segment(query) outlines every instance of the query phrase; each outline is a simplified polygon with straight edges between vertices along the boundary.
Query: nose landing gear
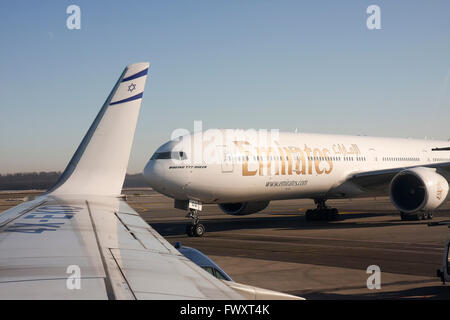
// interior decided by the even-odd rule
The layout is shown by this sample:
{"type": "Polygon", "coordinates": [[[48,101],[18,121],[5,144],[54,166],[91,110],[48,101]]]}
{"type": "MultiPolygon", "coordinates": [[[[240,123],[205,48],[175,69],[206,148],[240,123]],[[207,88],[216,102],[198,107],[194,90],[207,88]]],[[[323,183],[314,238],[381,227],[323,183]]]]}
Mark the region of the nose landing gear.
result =
{"type": "Polygon", "coordinates": [[[190,202],[189,200],[189,206],[188,213],[186,216],[187,218],[191,218],[192,222],[187,224],[186,227],[186,234],[190,237],[200,237],[204,235],[206,230],[203,224],[199,223],[199,212],[202,208],[202,204],[196,201],[191,200],[190,202]]]}
{"type": "Polygon", "coordinates": [[[190,237],[201,237],[203,236],[205,232],[205,228],[204,225],[199,223],[200,224],[187,224],[186,227],[186,234],[190,237]]]}

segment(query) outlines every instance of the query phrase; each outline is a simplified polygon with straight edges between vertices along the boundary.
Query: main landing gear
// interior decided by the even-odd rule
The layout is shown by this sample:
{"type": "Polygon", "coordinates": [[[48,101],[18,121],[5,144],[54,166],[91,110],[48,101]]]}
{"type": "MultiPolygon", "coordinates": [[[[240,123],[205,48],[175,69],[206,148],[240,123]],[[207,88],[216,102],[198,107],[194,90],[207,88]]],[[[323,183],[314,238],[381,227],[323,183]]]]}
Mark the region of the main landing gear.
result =
{"type": "Polygon", "coordinates": [[[314,209],[308,209],[305,214],[305,217],[307,221],[311,221],[322,220],[328,221],[337,220],[339,217],[339,213],[337,209],[335,208],[330,208],[325,205],[326,199],[315,199],[314,201],[318,208],[314,209]]]}
{"type": "Polygon", "coordinates": [[[402,221],[415,220],[431,220],[433,217],[433,213],[430,212],[426,212],[414,214],[407,214],[402,212],[400,213],[401,219],[402,221]]]}
{"type": "Polygon", "coordinates": [[[192,219],[192,222],[187,224],[186,227],[186,234],[190,237],[200,237],[204,235],[206,230],[203,224],[199,223],[199,213],[198,215],[199,210],[195,209],[189,208],[188,214],[185,216],[192,219]]]}

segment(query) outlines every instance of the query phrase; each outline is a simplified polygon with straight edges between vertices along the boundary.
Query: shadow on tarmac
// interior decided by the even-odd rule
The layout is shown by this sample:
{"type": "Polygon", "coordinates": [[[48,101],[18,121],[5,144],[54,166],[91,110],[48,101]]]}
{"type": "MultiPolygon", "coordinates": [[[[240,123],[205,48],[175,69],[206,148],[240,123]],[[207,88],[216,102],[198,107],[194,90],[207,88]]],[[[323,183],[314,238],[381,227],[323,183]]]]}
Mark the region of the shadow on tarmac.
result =
{"type": "MultiPolygon", "coordinates": [[[[345,221],[351,219],[358,218],[380,216],[387,216],[387,214],[373,213],[369,214],[346,214],[341,216],[339,220],[335,221],[306,221],[303,214],[298,214],[298,216],[284,216],[237,218],[209,219],[205,218],[201,219],[201,223],[206,227],[207,232],[216,232],[238,230],[264,229],[271,228],[276,229],[295,230],[302,229],[306,230],[311,229],[331,229],[354,228],[376,228],[389,226],[412,225],[422,224],[425,226],[430,220],[420,221],[403,221],[394,219],[390,219],[386,221],[378,222],[371,221],[371,222],[345,221]]],[[[155,230],[163,236],[179,236],[185,234],[186,224],[190,222],[189,218],[184,221],[175,221],[153,222],[150,220],[147,221],[155,230]]]]}
{"type": "Polygon", "coordinates": [[[413,288],[404,290],[362,294],[341,294],[337,293],[315,292],[304,293],[300,292],[290,293],[299,296],[312,300],[388,300],[422,300],[426,299],[437,300],[446,300],[450,299],[450,289],[448,286],[440,285],[435,286],[429,286],[418,288],[413,288]]]}

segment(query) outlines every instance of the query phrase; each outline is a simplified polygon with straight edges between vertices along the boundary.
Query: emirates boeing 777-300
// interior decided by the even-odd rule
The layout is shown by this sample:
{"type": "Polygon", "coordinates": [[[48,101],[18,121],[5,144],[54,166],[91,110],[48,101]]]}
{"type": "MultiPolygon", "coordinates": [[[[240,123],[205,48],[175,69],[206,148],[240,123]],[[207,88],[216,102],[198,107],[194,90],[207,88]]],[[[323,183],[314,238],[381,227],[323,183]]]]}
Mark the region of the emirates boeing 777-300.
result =
{"type": "Polygon", "coordinates": [[[259,134],[254,130],[231,130],[217,129],[185,135],[164,144],[156,150],[144,169],[144,176],[153,189],[174,199],[176,208],[187,210],[194,223],[187,225],[187,235],[200,237],[206,230],[199,222],[198,214],[204,203],[215,203],[226,213],[232,215],[247,215],[263,210],[273,200],[309,198],[315,201],[317,208],[306,212],[306,220],[330,220],[338,218],[338,209],[326,207],[326,199],[350,198],[389,195],[393,204],[399,211],[402,219],[416,218],[431,219],[433,210],[437,209],[447,199],[450,179],[450,142],[442,141],[317,134],[311,134],[280,132],[273,136],[259,134]]]}

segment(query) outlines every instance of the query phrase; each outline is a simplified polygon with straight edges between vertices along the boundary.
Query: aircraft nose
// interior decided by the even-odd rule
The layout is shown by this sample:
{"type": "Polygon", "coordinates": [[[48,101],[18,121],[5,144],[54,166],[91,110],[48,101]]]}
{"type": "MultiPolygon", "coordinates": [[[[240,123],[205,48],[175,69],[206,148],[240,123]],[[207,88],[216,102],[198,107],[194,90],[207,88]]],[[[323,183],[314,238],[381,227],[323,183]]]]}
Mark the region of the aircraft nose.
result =
{"type": "Polygon", "coordinates": [[[179,161],[184,161],[181,158],[184,153],[179,151],[166,151],[168,148],[156,152],[147,163],[143,171],[143,175],[148,185],[158,192],[176,199],[183,199],[186,197],[185,192],[185,187],[189,184],[190,176],[188,170],[183,170],[184,166],[172,161],[176,160],[179,161]]]}
{"type": "Polygon", "coordinates": [[[151,187],[155,189],[158,189],[161,184],[162,178],[162,171],[159,164],[158,165],[158,161],[150,160],[146,165],[144,169],[143,174],[144,178],[151,187]]]}

